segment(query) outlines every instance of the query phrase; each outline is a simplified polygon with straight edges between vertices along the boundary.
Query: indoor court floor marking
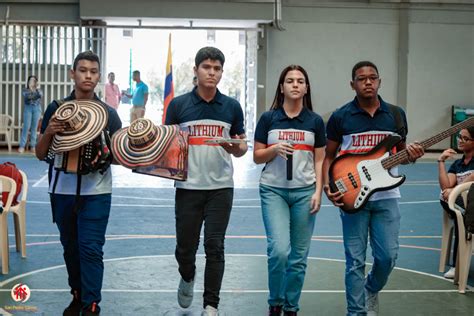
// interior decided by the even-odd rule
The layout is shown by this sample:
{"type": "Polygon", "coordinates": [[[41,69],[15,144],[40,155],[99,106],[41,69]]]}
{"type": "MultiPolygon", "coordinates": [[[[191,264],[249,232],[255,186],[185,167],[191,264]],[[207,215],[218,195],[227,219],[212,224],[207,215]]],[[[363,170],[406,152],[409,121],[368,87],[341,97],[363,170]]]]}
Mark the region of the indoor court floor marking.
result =
{"type": "MultiPolygon", "coordinates": [[[[130,240],[141,239],[174,239],[177,237],[174,235],[106,235],[106,241],[130,240]]],[[[313,241],[340,243],[343,243],[342,236],[314,236],[310,239],[313,241]],[[333,239],[338,238],[340,239],[333,239]]],[[[266,239],[266,236],[260,235],[226,235],[226,239],[266,239]]],[[[441,248],[437,248],[413,245],[408,245],[400,244],[399,247],[402,248],[418,249],[423,250],[437,251],[441,251],[441,248]]],[[[59,244],[60,243],[59,239],[54,241],[50,241],[27,243],[26,246],[39,246],[55,244],[59,244]]],[[[41,235],[39,234],[35,237],[60,237],[57,235],[41,235]]],[[[439,239],[442,237],[432,236],[427,236],[426,238],[431,239],[435,238],[439,239]]],[[[407,239],[412,238],[411,236],[400,236],[400,238],[407,239]]],[[[10,249],[16,248],[16,244],[9,245],[10,249]]],[[[425,238],[426,237],[420,236],[415,236],[414,238],[417,239],[425,238]]],[[[202,239],[205,237],[201,235],[200,238],[202,239]]],[[[10,234],[9,236],[15,236],[10,234]]]]}
{"type": "MultiPolygon", "coordinates": [[[[171,213],[175,206],[174,189],[170,180],[160,181],[151,180],[148,188],[142,186],[142,180],[126,170],[113,171],[114,176],[111,213],[116,211],[116,221],[110,234],[105,236],[110,247],[109,259],[104,259],[109,280],[102,291],[111,299],[103,302],[112,309],[123,298],[143,293],[147,295],[167,298],[175,296],[176,289],[173,276],[175,271],[158,269],[172,269],[175,264],[174,254],[171,250],[175,238],[172,221],[162,226],[150,225],[143,231],[130,228],[124,230],[120,221],[126,215],[125,208],[135,207],[140,214],[154,210],[161,215],[171,213]],[[142,247],[130,254],[120,250],[122,245],[138,244],[142,247]],[[162,244],[158,251],[147,251],[149,244],[162,244]],[[143,198],[137,195],[127,196],[129,192],[140,192],[145,189],[143,198]],[[146,270],[143,275],[140,269],[148,266],[151,270],[149,275],[146,270]],[[114,271],[119,271],[119,279],[115,278],[114,271]],[[147,279],[151,279],[149,283],[140,283],[147,279]],[[138,267],[128,269],[129,264],[138,267]]],[[[413,218],[407,217],[405,230],[400,238],[400,250],[404,249],[404,261],[399,261],[403,268],[395,267],[396,275],[389,286],[380,293],[385,293],[385,300],[391,303],[390,315],[398,315],[396,311],[400,297],[407,299],[406,315],[420,306],[431,306],[435,301],[444,304],[444,299],[466,307],[459,315],[469,315],[473,290],[472,282],[466,291],[468,296],[457,295],[458,289],[437,270],[441,241],[441,230],[432,227],[440,224],[432,220],[427,228],[425,220],[431,213],[439,219],[439,184],[433,173],[437,164],[432,162],[421,162],[421,175],[416,176],[406,170],[399,173],[407,175],[407,180],[402,186],[406,188],[399,203],[405,212],[415,214],[413,218]],[[413,257],[419,257],[420,265],[413,257]]],[[[266,285],[266,253],[263,248],[266,238],[263,228],[252,222],[248,229],[242,231],[237,224],[259,219],[261,206],[258,191],[258,172],[254,170],[245,177],[236,176],[235,181],[234,209],[238,215],[231,234],[226,236],[236,254],[225,254],[229,261],[229,274],[221,292],[233,299],[223,304],[224,311],[231,310],[236,305],[229,302],[254,300],[265,296],[268,292],[266,285]],[[249,273],[257,277],[241,281],[242,273],[249,273]],[[249,271],[241,271],[239,264],[249,262],[249,271]]],[[[312,263],[311,278],[307,280],[307,287],[301,292],[307,296],[304,309],[308,310],[317,302],[329,300],[337,303],[325,309],[342,311],[340,298],[345,294],[343,281],[345,261],[341,248],[343,241],[340,229],[339,211],[323,194],[324,220],[339,226],[332,228],[324,227],[321,235],[312,235],[315,256],[321,248],[325,253],[319,253],[329,258],[307,257],[312,263]],[[326,276],[313,273],[321,271],[331,272],[326,276]],[[318,294],[325,298],[318,301],[318,294]]],[[[47,261],[33,261],[25,265],[18,256],[14,258],[23,268],[17,268],[18,275],[10,275],[8,279],[0,279],[0,295],[5,298],[15,281],[32,282],[32,293],[43,293],[35,297],[40,303],[33,303],[48,311],[47,305],[42,304],[54,297],[66,301],[69,290],[65,282],[66,268],[60,257],[47,261]]],[[[33,194],[29,194],[30,214],[34,220],[43,218],[43,212],[49,211],[49,198],[47,193],[48,179],[45,166],[31,168],[30,182],[33,194]]],[[[27,236],[32,254],[53,250],[60,253],[59,235],[53,226],[48,226],[43,222],[39,229],[32,228],[27,236]]],[[[11,251],[15,249],[14,234],[9,234],[11,251]]],[[[201,271],[204,262],[203,253],[197,254],[201,271]]],[[[266,313],[264,304],[255,309],[266,313]]],[[[453,307],[450,314],[456,314],[460,307],[453,307]]],[[[436,311],[443,312],[444,305],[440,305],[436,311]]],[[[200,285],[196,292],[201,294],[203,290],[200,285]]],[[[0,307],[0,316],[3,311],[0,307]]]]}
{"type": "Polygon", "coordinates": [[[47,181],[48,175],[46,170],[45,176],[44,174],[40,179],[35,181],[33,180],[30,181],[35,183],[31,185],[33,186],[31,187],[38,187],[43,183],[41,182],[47,181]]]}
{"type": "MultiPolygon", "coordinates": [[[[174,208],[175,204],[130,204],[116,203],[112,203],[112,207],[145,207],[166,208],[174,208]]],[[[402,201],[398,203],[401,205],[422,204],[426,204],[439,203],[439,200],[426,200],[422,201],[402,201]]],[[[235,209],[244,209],[249,208],[253,209],[257,208],[261,208],[261,205],[233,205],[232,208],[235,209]]],[[[27,203],[30,204],[50,204],[50,201],[40,201],[28,200],[27,203]]],[[[324,208],[335,207],[331,204],[324,204],[320,206],[324,208]]],[[[246,201],[246,199],[241,199],[241,201],[246,201]]]]}
{"type": "MultiPolygon", "coordinates": [[[[8,284],[23,278],[29,276],[57,269],[65,269],[65,265],[63,264],[35,270],[20,274],[0,282],[0,288],[0,292],[8,292],[12,289],[1,289],[3,287],[8,284]]],[[[426,289],[422,290],[412,289],[399,289],[395,290],[382,290],[381,293],[443,293],[458,292],[458,289],[445,289],[441,290],[437,289],[426,289]]],[[[177,289],[102,289],[103,292],[128,293],[138,292],[161,293],[175,293],[177,289]]],[[[149,259],[174,258],[174,255],[147,255],[143,256],[135,256],[104,259],[104,263],[122,261],[129,261],[139,259],[149,259]]],[[[445,279],[444,277],[424,272],[403,268],[396,267],[393,269],[425,276],[452,283],[452,280],[445,279]]],[[[245,289],[231,290],[222,289],[221,293],[267,293],[268,290],[245,289]]],[[[302,293],[344,293],[344,290],[303,290],[302,293]]],[[[226,257],[262,257],[266,258],[267,256],[263,254],[226,254],[226,257]]],[[[339,259],[334,259],[318,257],[308,257],[308,260],[315,260],[331,262],[345,263],[345,260],[339,259]]],[[[71,289],[37,289],[31,288],[30,291],[47,292],[69,292],[71,289]]],[[[472,286],[467,286],[466,292],[472,292],[473,290],[472,286]]],[[[197,257],[203,258],[206,255],[198,254],[197,257]]],[[[202,292],[204,291],[196,289],[195,292],[202,292]]],[[[367,267],[373,264],[367,263],[367,267]]]]}
{"type": "MultiPolygon", "coordinates": [[[[125,237],[135,237],[158,238],[162,236],[167,238],[170,236],[175,237],[175,235],[167,235],[145,234],[109,234],[105,236],[106,238],[125,237]]],[[[404,236],[399,236],[400,239],[440,239],[442,236],[421,236],[423,235],[415,236],[408,235],[404,236]]],[[[226,235],[226,238],[262,238],[267,237],[262,235],[226,235]]],[[[26,237],[59,237],[59,234],[27,234],[26,237]]],[[[313,235],[312,239],[313,238],[342,238],[342,235],[313,235]]],[[[14,237],[14,234],[9,234],[10,237],[14,237]]],[[[202,234],[200,237],[203,238],[202,234]]]]}

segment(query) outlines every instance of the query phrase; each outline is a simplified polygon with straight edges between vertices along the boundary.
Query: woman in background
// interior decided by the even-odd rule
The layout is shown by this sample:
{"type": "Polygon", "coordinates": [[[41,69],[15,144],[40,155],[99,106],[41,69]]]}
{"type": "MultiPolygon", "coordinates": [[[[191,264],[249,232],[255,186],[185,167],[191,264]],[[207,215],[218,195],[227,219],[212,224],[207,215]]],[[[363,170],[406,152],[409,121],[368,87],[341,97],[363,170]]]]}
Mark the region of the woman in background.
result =
{"type": "Polygon", "coordinates": [[[306,71],[299,65],[290,65],[283,70],[280,76],[271,110],[262,114],[255,131],[254,160],[257,164],[265,163],[260,180],[260,193],[263,219],[267,237],[268,277],[269,294],[268,301],[270,315],[295,315],[299,309],[299,301],[304,281],[310,244],[315,222],[315,217],[320,208],[322,188],[322,163],[324,158],[326,142],[324,124],[321,116],[313,112],[309,79],[306,71]]]}
{"type": "Polygon", "coordinates": [[[20,142],[20,145],[18,150],[21,154],[24,152],[28,136],[28,132],[30,132],[30,151],[34,154],[36,145],[37,135],[37,130],[39,119],[42,113],[41,108],[41,100],[43,96],[42,92],[38,87],[38,80],[36,76],[33,75],[29,76],[27,81],[26,88],[22,90],[22,95],[24,100],[23,119],[23,124],[20,142]]]}
{"type": "Polygon", "coordinates": [[[461,130],[457,138],[458,140],[458,149],[463,152],[462,158],[455,160],[451,165],[447,172],[446,170],[445,161],[457,154],[455,150],[450,148],[445,150],[438,158],[439,182],[442,191],[441,193],[440,202],[444,209],[455,222],[454,229],[454,240],[453,251],[452,266],[444,275],[445,278],[454,279],[458,244],[458,231],[456,223],[456,217],[453,211],[451,211],[447,203],[449,195],[453,188],[457,185],[467,181],[474,181],[474,127],[469,127],[461,130]]]}

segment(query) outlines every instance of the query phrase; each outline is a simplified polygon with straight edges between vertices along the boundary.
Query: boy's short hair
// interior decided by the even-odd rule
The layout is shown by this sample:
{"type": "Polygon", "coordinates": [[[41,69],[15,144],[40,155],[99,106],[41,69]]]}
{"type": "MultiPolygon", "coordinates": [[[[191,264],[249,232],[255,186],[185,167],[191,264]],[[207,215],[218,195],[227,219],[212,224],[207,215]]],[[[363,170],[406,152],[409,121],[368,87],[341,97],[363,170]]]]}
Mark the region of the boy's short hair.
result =
{"type": "Polygon", "coordinates": [[[99,57],[95,53],[90,50],[79,53],[76,57],[75,57],[73,65],[73,70],[76,70],[78,62],[81,60],[88,60],[93,62],[97,62],[99,66],[99,71],[100,69],[100,61],[99,57]]]}
{"type": "Polygon", "coordinates": [[[204,47],[199,50],[196,54],[195,59],[195,66],[198,67],[203,61],[208,59],[220,61],[222,66],[224,66],[225,58],[223,52],[218,49],[214,47],[211,47],[207,46],[209,47],[204,47]]]}
{"type": "Polygon", "coordinates": [[[358,69],[365,67],[371,67],[375,69],[378,75],[379,73],[379,72],[376,65],[373,63],[369,61],[360,61],[353,66],[352,71],[352,80],[356,79],[355,78],[355,74],[358,69]]]}

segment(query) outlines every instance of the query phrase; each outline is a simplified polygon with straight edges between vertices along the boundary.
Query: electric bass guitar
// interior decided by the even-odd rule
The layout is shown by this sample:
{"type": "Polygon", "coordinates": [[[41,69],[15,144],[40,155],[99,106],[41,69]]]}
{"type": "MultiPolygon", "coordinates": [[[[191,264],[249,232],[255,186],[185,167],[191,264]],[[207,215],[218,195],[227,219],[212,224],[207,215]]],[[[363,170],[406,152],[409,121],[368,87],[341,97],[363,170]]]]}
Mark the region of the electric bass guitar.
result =
{"type": "MultiPolygon", "coordinates": [[[[391,189],[401,185],[406,180],[404,175],[395,176],[390,173],[390,169],[408,160],[408,153],[406,149],[392,155],[390,153],[392,148],[401,141],[401,136],[388,136],[370,151],[366,153],[352,153],[344,154],[336,158],[332,163],[329,169],[329,186],[332,193],[339,191],[343,193],[343,198],[339,201],[345,204],[340,208],[347,213],[355,213],[365,204],[373,193],[391,189]]],[[[474,125],[474,116],[455,125],[440,133],[421,142],[420,145],[425,149],[456,133],[462,129],[474,125]]]]}

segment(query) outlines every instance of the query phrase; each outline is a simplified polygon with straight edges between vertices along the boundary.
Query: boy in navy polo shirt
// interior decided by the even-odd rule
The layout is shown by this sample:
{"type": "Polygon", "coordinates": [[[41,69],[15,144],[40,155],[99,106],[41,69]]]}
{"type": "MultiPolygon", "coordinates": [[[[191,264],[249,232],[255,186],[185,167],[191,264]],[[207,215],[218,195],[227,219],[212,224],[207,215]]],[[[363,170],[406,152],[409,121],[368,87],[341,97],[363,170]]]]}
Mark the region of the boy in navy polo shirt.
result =
{"type": "Polygon", "coordinates": [[[231,155],[238,157],[243,156],[248,150],[245,142],[235,143],[209,144],[207,140],[219,138],[245,138],[242,109],[237,101],[220,93],[217,86],[222,76],[225,57],[221,51],[213,47],[203,47],[196,53],[194,72],[198,80],[197,85],[191,92],[175,98],[171,101],[166,114],[166,124],[178,124],[189,132],[188,178],[183,182],[176,182],[175,210],[176,220],[176,235],[177,243],[175,253],[181,277],[178,290],[178,304],[185,309],[192,304],[196,268],[195,264],[201,228],[204,222],[204,245],[206,256],[203,302],[204,311],[202,315],[217,315],[219,296],[224,270],[224,238],[230,215],[233,197],[233,169],[231,155]]]}
{"type": "MultiPolygon", "coordinates": [[[[111,167],[103,172],[98,170],[81,176],[56,170],[50,164],[49,175],[50,194],[53,212],[53,219],[57,224],[60,234],[60,238],[64,251],[64,258],[68,274],[68,280],[73,298],[70,304],[63,312],[63,316],[100,315],[100,310],[101,292],[104,268],[103,261],[103,247],[105,243],[105,235],[111,207],[112,179],[111,167]]],[[[100,64],[99,57],[90,50],[77,55],[74,61],[73,68],[70,72],[75,84],[72,93],[65,100],[83,99],[101,101],[93,91],[100,79],[100,64]]],[[[40,138],[36,148],[36,156],[41,160],[45,159],[55,134],[65,131],[65,124],[52,118],[59,105],[54,100],[47,108],[42,123],[40,138]]],[[[116,131],[120,129],[122,124],[116,110],[103,103],[108,112],[108,124],[106,131],[111,135],[116,131]]]]}
{"type": "MultiPolygon", "coordinates": [[[[366,204],[355,213],[340,212],[343,228],[343,236],[346,260],[345,284],[346,288],[347,315],[378,315],[378,292],[384,287],[395,264],[399,247],[398,240],[400,221],[400,217],[398,201],[400,197],[399,188],[374,193],[366,204]],[[367,277],[365,277],[365,263],[368,235],[370,230],[370,243],[373,251],[374,263],[367,277]]],[[[387,136],[395,134],[398,129],[396,121],[387,104],[378,94],[381,81],[377,68],[372,62],[362,61],[353,66],[351,86],[356,93],[355,99],[341,107],[332,114],[326,126],[327,136],[326,155],[323,165],[323,171],[326,183],[324,190],[329,199],[337,206],[342,206],[341,200],[343,193],[339,192],[331,193],[327,184],[329,167],[338,154],[349,153],[361,153],[368,152],[387,136]]],[[[423,148],[417,143],[406,145],[404,140],[397,145],[396,151],[406,148],[408,155],[406,163],[413,162],[424,154],[423,148]]],[[[404,111],[400,109],[401,115],[406,127],[406,119],[404,111]]],[[[396,174],[397,170],[392,170],[392,174],[396,174]]]]}

